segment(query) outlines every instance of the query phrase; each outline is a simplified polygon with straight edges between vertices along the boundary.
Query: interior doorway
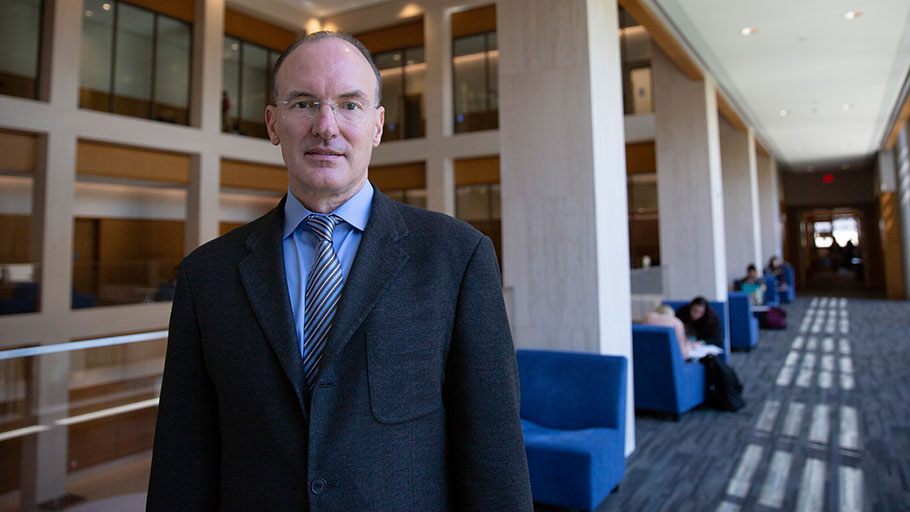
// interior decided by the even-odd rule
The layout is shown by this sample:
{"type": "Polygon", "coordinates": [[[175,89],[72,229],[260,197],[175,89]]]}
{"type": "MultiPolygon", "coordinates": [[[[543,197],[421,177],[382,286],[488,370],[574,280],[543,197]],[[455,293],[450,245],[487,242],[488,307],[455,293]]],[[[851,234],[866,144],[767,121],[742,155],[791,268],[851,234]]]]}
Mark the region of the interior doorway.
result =
{"type": "Polygon", "coordinates": [[[863,211],[853,208],[839,208],[826,210],[814,210],[803,214],[800,223],[800,248],[799,269],[806,291],[811,293],[832,294],[851,296],[867,296],[870,292],[869,266],[866,261],[869,253],[868,237],[865,236],[866,220],[863,211]]]}

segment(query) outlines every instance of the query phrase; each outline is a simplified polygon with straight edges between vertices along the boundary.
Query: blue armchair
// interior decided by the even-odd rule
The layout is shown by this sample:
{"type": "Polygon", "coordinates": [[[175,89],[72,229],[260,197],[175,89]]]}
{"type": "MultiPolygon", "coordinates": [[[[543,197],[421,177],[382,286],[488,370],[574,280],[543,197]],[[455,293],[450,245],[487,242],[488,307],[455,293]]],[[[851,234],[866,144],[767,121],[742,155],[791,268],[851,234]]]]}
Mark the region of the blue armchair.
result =
{"type": "Polygon", "coordinates": [[[753,313],[752,307],[749,295],[744,292],[733,291],[728,293],[728,297],[730,328],[730,344],[732,349],[742,349],[748,351],[757,345],[759,336],[759,321],[753,313]]]}
{"type": "Polygon", "coordinates": [[[782,289],[778,288],[778,293],[781,303],[792,303],[795,299],[795,271],[792,266],[786,265],[784,268],[784,280],[787,284],[787,289],[782,289]]]}
{"type": "Polygon", "coordinates": [[[765,274],[763,277],[766,288],[764,292],[763,306],[779,306],[780,302],[777,287],[777,280],[775,276],[771,274],[765,274]]]}
{"type": "MultiPolygon", "coordinates": [[[[708,305],[717,312],[723,333],[723,340],[717,343],[724,351],[719,357],[725,362],[729,362],[730,346],[730,331],[728,307],[726,302],[720,301],[708,301],[708,305]]],[[[675,311],[681,307],[689,303],[689,301],[665,300],[664,304],[670,305],[675,311]]]]}
{"type": "Polygon", "coordinates": [[[521,394],[520,413],[534,502],[592,511],[619,483],[625,471],[625,444],[627,360],[623,357],[581,353],[529,350],[519,350],[517,354],[521,394]]]}
{"type": "Polygon", "coordinates": [[[705,398],[705,367],[697,361],[684,361],[674,331],[671,327],[632,324],[634,397],[636,409],[665,413],[672,415],[676,420],[682,414],[704,402],[705,398]]]}

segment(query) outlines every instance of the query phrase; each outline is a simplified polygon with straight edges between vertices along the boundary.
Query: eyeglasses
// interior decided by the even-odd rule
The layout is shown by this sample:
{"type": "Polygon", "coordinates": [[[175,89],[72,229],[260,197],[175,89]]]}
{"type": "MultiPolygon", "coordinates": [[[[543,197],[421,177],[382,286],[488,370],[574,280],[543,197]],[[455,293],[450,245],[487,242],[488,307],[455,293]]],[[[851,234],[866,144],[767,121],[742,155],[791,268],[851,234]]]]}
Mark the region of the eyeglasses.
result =
{"type": "Polygon", "coordinates": [[[292,98],[277,102],[282,116],[285,120],[293,122],[306,121],[313,121],[318,118],[322,106],[330,107],[337,122],[357,122],[367,117],[368,109],[373,109],[379,106],[366,105],[356,100],[345,100],[337,103],[313,100],[308,98],[292,98]]]}

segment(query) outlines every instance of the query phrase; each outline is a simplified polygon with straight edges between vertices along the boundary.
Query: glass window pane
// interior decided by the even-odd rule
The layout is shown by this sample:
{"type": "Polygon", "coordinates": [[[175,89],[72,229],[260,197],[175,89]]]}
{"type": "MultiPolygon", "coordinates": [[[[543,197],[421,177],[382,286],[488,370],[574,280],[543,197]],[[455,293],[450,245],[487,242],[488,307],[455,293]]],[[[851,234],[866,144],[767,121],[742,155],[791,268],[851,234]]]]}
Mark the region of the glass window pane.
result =
{"type": "Polygon", "coordinates": [[[484,35],[480,34],[457,39],[453,42],[453,63],[455,132],[462,132],[483,129],[487,128],[487,78],[486,61],[484,49],[484,35]]]}
{"type": "Polygon", "coordinates": [[[32,217],[34,176],[38,151],[38,137],[33,134],[0,130],[0,162],[0,167],[4,172],[0,174],[0,315],[34,312],[39,309],[40,279],[40,256],[32,252],[32,239],[42,236],[40,232],[35,232],[32,217]]]}
{"type": "Polygon", "coordinates": [[[155,95],[156,105],[155,119],[182,124],[188,124],[189,93],[190,81],[191,31],[189,24],[159,14],[156,61],[155,95]]]}
{"type": "Polygon", "coordinates": [[[633,114],[639,114],[648,113],[653,111],[652,106],[651,67],[642,67],[630,70],[629,78],[633,96],[632,100],[633,108],[633,114]]]}
{"type": "Polygon", "coordinates": [[[416,47],[405,50],[404,54],[405,62],[405,89],[404,104],[405,126],[406,131],[405,138],[414,138],[423,137],[425,132],[424,105],[424,101],[426,66],[423,47],[416,47]]]}
{"type": "Polygon", "coordinates": [[[114,112],[126,115],[148,118],[150,114],[152,54],[153,47],[154,14],[149,11],[131,6],[125,3],[117,3],[117,43],[114,73],[114,112]]]}
{"type": "Polygon", "coordinates": [[[488,43],[490,50],[487,54],[487,70],[489,109],[488,123],[491,129],[498,128],[498,59],[499,53],[496,47],[497,42],[496,33],[488,33],[488,43]]]}
{"type": "Polygon", "coordinates": [[[264,111],[267,104],[267,83],[270,77],[268,53],[266,49],[250,43],[244,42],[241,48],[242,58],[242,95],[240,103],[241,131],[246,134],[261,137],[267,137],[264,119],[264,111]]]}
{"type": "Polygon", "coordinates": [[[29,98],[36,97],[41,26],[41,0],[4,0],[0,5],[0,44],[5,51],[0,52],[0,94],[5,94],[29,98]]]}
{"type": "Polygon", "coordinates": [[[401,101],[402,95],[402,54],[400,50],[379,53],[374,57],[382,79],[382,104],[385,109],[383,140],[396,140],[402,138],[401,113],[402,105],[401,101]]]}
{"type": "Polygon", "coordinates": [[[85,0],[83,5],[82,34],[80,57],[80,107],[96,110],[109,111],[109,104],[113,37],[114,11],[113,6],[105,11],[102,0],[85,0]]]}
{"type": "Polygon", "coordinates": [[[223,44],[222,118],[222,131],[231,132],[238,129],[238,120],[240,61],[240,41],[234,38],[225,36],[223,44]]]}

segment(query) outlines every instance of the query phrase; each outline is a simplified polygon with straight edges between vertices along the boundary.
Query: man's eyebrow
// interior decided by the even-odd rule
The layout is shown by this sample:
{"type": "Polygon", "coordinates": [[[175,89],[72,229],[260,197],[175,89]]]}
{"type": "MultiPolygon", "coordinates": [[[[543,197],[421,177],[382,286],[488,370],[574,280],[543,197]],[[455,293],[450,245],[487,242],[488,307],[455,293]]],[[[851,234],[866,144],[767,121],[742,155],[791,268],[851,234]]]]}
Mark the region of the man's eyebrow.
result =
{"type": "MultiPolygon", "coordinates": [[[[368,95],[361,90],[355,90],[343,93],[337,96],[337,98],[344,99],[349,99],[353,98],[360,99],[368,99],[368,95]]],[[[302,90],[294,90],[296,91],[291,91],[285,99],[286,101],[303,97],[317,99],[316,95],[308,91],[302,90]]]]}

